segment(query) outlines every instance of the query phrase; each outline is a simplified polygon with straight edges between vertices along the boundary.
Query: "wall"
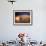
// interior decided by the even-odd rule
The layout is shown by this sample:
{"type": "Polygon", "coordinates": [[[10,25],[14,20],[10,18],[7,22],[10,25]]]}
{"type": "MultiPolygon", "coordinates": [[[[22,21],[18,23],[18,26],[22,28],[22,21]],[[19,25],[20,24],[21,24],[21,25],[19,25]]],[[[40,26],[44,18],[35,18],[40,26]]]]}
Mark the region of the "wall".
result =
{"type": "Polygon", "coordinates": [[[16,38],[18,33],[20,32],[24,32],[30,34],[32,39],[35,40],[39,41],[44,40],[42,41],[46,40],[46,0],[16,0],[16,4],[15,2],[13,5],[9,2],[6,0],[0,0],[0,41],[5,40],[5,41],[8,40],[12,40],[10,39],[15,40],[15,38],[16,38]],[[33,25],[31,26],[17,26],[13,25],[13,9],[16,10],[23,10],[21,9],[28,10],[33,10],[33,25]]]}

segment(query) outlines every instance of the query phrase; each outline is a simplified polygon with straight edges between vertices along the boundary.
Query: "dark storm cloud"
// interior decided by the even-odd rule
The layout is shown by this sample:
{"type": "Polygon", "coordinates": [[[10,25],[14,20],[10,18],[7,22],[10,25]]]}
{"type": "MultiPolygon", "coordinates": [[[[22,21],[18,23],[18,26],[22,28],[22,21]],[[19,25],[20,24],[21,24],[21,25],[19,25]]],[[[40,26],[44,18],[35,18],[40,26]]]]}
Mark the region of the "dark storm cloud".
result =
{"type": "Polygon", "coordinates": [[[15,12],[15,16],[24,15],[30,15],[30,12],[15,12]]]}

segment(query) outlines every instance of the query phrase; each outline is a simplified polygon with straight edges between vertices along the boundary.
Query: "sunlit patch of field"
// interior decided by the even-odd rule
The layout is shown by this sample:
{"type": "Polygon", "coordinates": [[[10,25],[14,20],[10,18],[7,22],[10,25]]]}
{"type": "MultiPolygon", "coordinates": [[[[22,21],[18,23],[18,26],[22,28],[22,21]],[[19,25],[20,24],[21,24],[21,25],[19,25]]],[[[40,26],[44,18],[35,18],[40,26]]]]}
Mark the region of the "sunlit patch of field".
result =
{"type": "Polygon", "coordinates": [[[28,15],[24,15],[20,16],[16,16],[15,19],[15,23],[30,23],[30,18],[32,18],[28,15]]]}

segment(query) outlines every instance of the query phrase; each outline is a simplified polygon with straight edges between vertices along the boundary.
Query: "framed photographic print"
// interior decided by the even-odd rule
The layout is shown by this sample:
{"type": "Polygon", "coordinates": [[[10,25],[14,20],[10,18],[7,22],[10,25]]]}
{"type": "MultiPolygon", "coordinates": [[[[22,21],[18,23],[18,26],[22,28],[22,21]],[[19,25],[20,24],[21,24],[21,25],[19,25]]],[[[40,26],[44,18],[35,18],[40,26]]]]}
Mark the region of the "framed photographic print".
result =
{"type": "Polygon", "coordinates": [[[24,25],[22,24],[26,25],[30,25],[28,24],[32,25],[32,10],[13,10],[13,24],[20,25],[24,25]]]}

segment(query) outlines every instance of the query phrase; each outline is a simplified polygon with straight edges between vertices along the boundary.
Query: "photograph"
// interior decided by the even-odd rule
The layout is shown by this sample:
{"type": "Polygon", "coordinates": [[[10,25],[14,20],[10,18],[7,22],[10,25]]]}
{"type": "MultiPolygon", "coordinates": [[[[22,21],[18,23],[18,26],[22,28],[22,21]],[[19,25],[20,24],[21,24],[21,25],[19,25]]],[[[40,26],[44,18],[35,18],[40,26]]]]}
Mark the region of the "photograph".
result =
{"type": "Polygon", "coordinates": [[[32,24],[32,10],[14,10],[13,13],[13,20],[14,24],[32,24]]]}

